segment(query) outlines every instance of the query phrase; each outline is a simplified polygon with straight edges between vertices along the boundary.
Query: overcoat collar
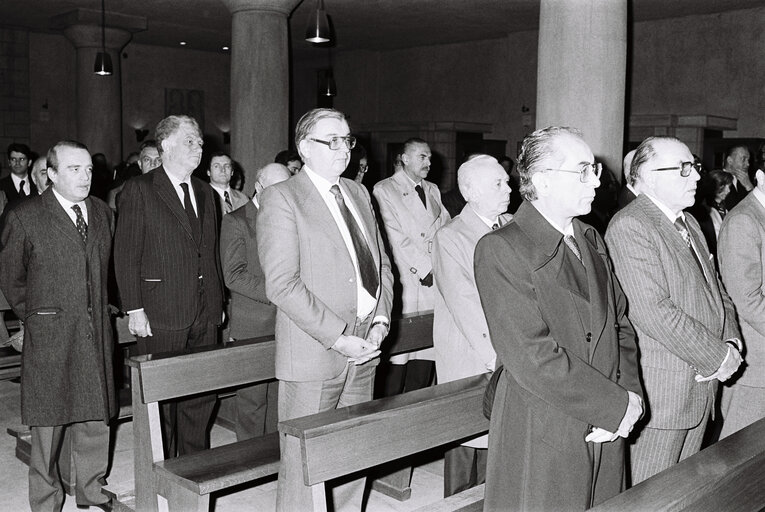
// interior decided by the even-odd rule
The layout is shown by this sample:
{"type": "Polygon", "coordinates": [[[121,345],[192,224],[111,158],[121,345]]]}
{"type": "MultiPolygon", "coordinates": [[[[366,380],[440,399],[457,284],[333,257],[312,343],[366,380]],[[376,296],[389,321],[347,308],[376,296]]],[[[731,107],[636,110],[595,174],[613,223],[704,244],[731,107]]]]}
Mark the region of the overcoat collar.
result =
{"type": "MultiPolygon", "coordinates": [[[[402,195],[402,200],[404,204],[413,216],[419,217],[423,217],[423,205],[415,189],[415,185],[412,180],[408,177],[404,171],[399,171],[393,174],[392,179],[397,185],[402,195]]],[[[425,211],[433,222],[439,217],[440,212],[440,208],[437,203],[430,195],[427,187],[423,184],[422,187],[426,197],[426,206],[425,211]]]]}
{"type": "MultiPolygon", "coordinates": [[[[82,245],[82,240],[78,231],[74,223],[55,196],[51,186],[51,190],[47,190],[41,195],[41,200],[45,206],[51,213],[51,217],[58,226],[60,231],[68,238],[79,245],[82,245]]],[[[103,238],[110,236],[110,226],[106,225],[103,218],[97,214],[94,202],[89,196],[84,200],[88,213],[88,233],[87,242],[85,245],[86,254],[89,256],[96,246],[96,241],[103,238]]]]}

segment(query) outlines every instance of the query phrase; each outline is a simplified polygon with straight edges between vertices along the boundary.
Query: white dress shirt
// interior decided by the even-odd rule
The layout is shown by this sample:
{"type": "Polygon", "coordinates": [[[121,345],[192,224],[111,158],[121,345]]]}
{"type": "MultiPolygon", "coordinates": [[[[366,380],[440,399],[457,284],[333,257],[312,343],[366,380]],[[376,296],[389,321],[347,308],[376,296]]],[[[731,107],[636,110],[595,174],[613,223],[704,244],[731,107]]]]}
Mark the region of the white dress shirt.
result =
{"type": "Polygon", "coordinates": [[[28,197],[31,193],[30,183],[30,179],[29,174],[22,177],[20,177],[12,173],[11,172],[11,177],[14,187],[18,191],[20,188],[20,184],[23,179],[25,185],[23,186],[24,192],[28,197]]]}
{"type": "Polygon", "coordinates": [[[190,199],[194,210],[198,218],[198,210],[196,202],[196,199],[193,187],[191,183],[191,176],[189,176],[184,180],[182,181],[178,179],[170,173],[165,170],[165,172],[170,180],[178,196],[182,206],[185,208],[184,199],[184,193],[182,188],[180,187],[181,183],[187,183],[188,185],[190,199]]]}

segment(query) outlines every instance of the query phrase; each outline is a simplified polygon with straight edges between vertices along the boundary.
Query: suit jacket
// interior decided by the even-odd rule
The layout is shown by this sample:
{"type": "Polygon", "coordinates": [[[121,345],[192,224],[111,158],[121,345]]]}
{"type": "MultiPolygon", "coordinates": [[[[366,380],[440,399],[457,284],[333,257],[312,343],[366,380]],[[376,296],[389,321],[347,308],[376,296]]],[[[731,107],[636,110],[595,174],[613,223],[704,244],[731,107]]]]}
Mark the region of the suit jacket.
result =
{"type": "Polygon", "coordinates": [[[51,188],[42,194],[24,201],[8,212],[0,239],[0,284],[15,314],[24,321],[25,331],[22,356],[21,395],[22,423],[32,426],[49,426],[96,420],[108,421],[117,411],[112,369],[112,334],[107,295],[107,281],[112,239],[112,213],[106,204],[95,198],[85,199],[88,218],[88,237],[85,245],[74,224],[54,195],[51,188]]]}
{"type": "MultiPolygon", "coordinates": [[[[474,271],[474,251],[479,239],[492,230],[476,214],[468,204],[458,215],[436,233],[433,246],[433,273],[436,290],[435,297],[433,327],[433,342],[438,382],[442,383],[484,373],[492,369],[496,354],[491,344],[488,329],[475,282],[474,271]]],[[[477,448],[487,448],[487,435],[463,444],[477,448]]],[[[513,217],[506,214],[499,217],[503,225],[513,217]]]]}
{"type": "Polygon", "coordinates": [[[737,316],[746,348],[746,367],[736,382],[751,387],[765,387],[765,280],[765,209],[754,194],[749,194],[727,215],[723,222],[718,243],[718,255],[722,280],[736,308],[737,316]]]}
{"type": "Polygon", "coordinates": [[[749,194],[745,187],[739,182],[731,185],[729,194],[725,197],[725,206],[727,210],[731,210],[745,197],[749,194]]]}
{"type": "Polygon", "coordinates": [[[428,208],[424,208],[413,183],[402,170],[374,185],[373,194],[377,201],[391,251],[401,285],[402,312],[407,313],[433,309],[433,287],[423,287],[419,280],[426,277],[432,270],[431,256],[433,239],[437,230],[451,219],[441,201],[441,196],[437,186],[425,180],[421,181],[428,208]]]}
{"type": "Polygon", "coordinates": [[[583,441],[591,425],[616,433],[628,405],[628,390],[641,395],[634,332],[625,314],[626,300],[610,267],[603,240],[594,228],[574,219],[574,232],[583,259],[581,264],[563,242],[563,235],[548,223],[530,202],[522,203],[511,223],[482,237],[475,251],[475,276],[492,343],[505,369],[498,383],[491,420],[485,510],[583,510],[622,491],[625,471],[623,439],[597,445],[583,441]],[[593,459],[601,461],[597,478],[593,482],[593,459]]]}
{"type": "Polygon", "coordinates": [[[265,279],[258,255],[258,246],[256,238],[256,222],[258,215],[258,209],[252,201],[248,201],[244,206],[223,217],[221,227],[220,250],[224,281],[230,292],[230,335],[236,339],[244,339],[274,334],[276,309],[266,296],[265,279]]]}
{"type": "Polygon", "coordinates": [[[682,236],[667,217],[646,195],[642,194],[612,219],[606,237],[617,274],[630,303],[629,316],[636,329],[640,346],[642,375],[650,414],[647,426],[662,429],[686,429],[694,427],[702,421],[708,401],[714,399],[716,381],[696,382],[694,378],[698,374],[709,376],[716,372],[727,354],[727,346],[724,340],[740,336],[736,323],[733,304],[719,283],[710,254],[698,224],[690,214],[685,216],[692,240],[700,255],[705,273],[712,278],[707,282],[682,236]]]}
{"type": "MultiPolygon", "coordinates": [[[[232,188],[229,191],[230,198],[232,206],[230,213],[240,208],[249,202],[249,198],[244,193],[232,188]]],[[[221,217],[226,214],[225,199],[215,190],[213,190],[218,201],[217,203],[218,211],[221,217]]]]}
{"type": "MultiPolygon", "coordinates": [[[[2,228],[3,216],[4,211],[7,204],[7,200],[4,192],[0,189],[0,229],[2,228]]],[[[0,312],[11,308],[4,296],[0,289],[0,312]]]]}
{"type": "Polygon", "coordinates": [[[151,171],[127,181],[119,197],[118,206],[119,214],[114,244],[115,272],[124,312],[144,308],[152,327],[169,330],[183,329],[191,325],[198,313],[200,296],[198,292],[201,275],[208,320],[215,324],[221,323],[223,292],[218,247],[218,228],[214,192],[208,184],[192,176],[191,181],[196,200],[201,235],[199,241],[194,240],[191,226],[183,206],[163,166],[151,171]]]}
{"type": "MultiPolygon", "coordinates": [[[[261,194],[256,231],[259,256],[266,279],[266,295],[278,308],[276,319],[276,377],[281,380],[298,381],[324,380],[338,376],[347,364],[347,358],[331,348],[341,334],[352,334],[356,320],[357,296],[356,270],[336,223],[320,194],[304,171],[288,180],[268,187],[261,194]]],[[[363,221],[362,226],[379,273],[378,303],[372,314],[390,317],[392,294],[392,274],[372,208],[368,192],[363,186],[351,180],[341,178],[339,183],[346,200],[351,200],[363,221]]]]}
{"type": "MultiPolygon", "coordinates": [[[[12,180],[11,174],[0,180],[0,191],[4,192],[6,196],[9,205],[13,205],[21,198],[12,180]]],[[[31,174],[28,174],[26,180],[30,188],[30,194],[26,197],[30,198],[38,196],[37,188],[31,178],[31,174]]]]}

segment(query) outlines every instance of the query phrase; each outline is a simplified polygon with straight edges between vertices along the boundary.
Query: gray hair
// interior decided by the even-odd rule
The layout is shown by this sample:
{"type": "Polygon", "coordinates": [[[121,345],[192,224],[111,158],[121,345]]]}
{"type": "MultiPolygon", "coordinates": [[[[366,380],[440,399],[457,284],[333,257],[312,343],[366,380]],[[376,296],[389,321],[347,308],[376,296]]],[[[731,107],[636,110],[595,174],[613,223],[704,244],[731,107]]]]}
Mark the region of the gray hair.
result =
{"type": "Polygon", "coordinates": [[[192,117],[184,115],[171,115],[161,120],[157,125],[155,129],[155,138],[157,149],[161,157],[163,151],[162,142],[178,131],[182,124],[188,124],[192,125],[201,137],[201,130],[196,120],[192,117]]]}
{"type": "Polygon", "coordinates": [[[542,160],[557,154],[558,150],[554,147],[553,142],[556,138],[562,135],[571,135],[582,139],[582,133],[575,128],[554,126],[550,126],[533,132],[524,138],[517,160],[517,167],[520,177],[519,192],[525,200],[532,201],[538,198],[536,189],[531,179],[534,173],[544,170],[540,167],[542,160]]]}
{"type": "Polygon", "coordinates": [[[483,154],[474,154],[458,168],[457,177],[458,188],[463,197],[468,200],[475,176],[490,165],[501,167],[497,159],[489,155],[483,154]]]}
{"type": "MultiPolygon", "coordinates": [[[[345,115],[341,112],[335,109],[329,108],[317,108],[309,111],[302,116],[296,125],[295,134],[295,143],[299,153],[300,151],[300,143],[307,138],[311,131],[319,121],[329,118],[347,122],[345,115]]],[[[302,154],[300,156],[304,158],[302,154]]]]}
{"type": "Polygon", "coordinates": [[[651,136],[642,141],[636,150],[630,167],[629,184],[635,186],[642,175],[642,168],[657,154],[655,146],[656,142],[674,142],[682,144],[680,140],[675,137],[669,136],[651,136]]]}

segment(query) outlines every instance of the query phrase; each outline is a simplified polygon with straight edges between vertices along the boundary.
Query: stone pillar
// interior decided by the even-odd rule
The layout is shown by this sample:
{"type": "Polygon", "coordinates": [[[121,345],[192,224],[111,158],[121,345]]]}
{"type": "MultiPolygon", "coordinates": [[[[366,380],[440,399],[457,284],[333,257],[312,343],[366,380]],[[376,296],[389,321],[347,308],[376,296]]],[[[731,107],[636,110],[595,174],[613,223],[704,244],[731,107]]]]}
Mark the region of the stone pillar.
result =
{"type": "Polygon", "coordinates": [[[290,94],[289,71],[289,38],[288,15],[301,0],[222,0],[232,14],[231,67],[231,157],[242,165],[246,175],[245,191],[252,192],[252,172],[272,161],[277,152],[289,148],[291,137],[289,131],[289,98],[290,94]]]}
{"type": "Polygon", "coordinates": [[[126,30],[107,27],[105,33],[106,52],[111,56],[113,67],[113,75],[101,76],[94,74],[94,65],[97,53],[101,51],[101,25],[74,24],[65,28],[64,34],[75,46],[77,53],[77,140],[87,145],[91,153],[104,153],[112,165],[122,160],[122,121],[120,55],[121,49],[130,41],[131,33],[126,30]]]}
{"type": "Polygon", "coordinates": [[[625,98],[627,31],[627,0],[541,0],[538,54],[537,111],[536,126],[540,128],[550,125],[566,125],[580,129],[596,157],[620,179],[625,118],[625,98]]]}

